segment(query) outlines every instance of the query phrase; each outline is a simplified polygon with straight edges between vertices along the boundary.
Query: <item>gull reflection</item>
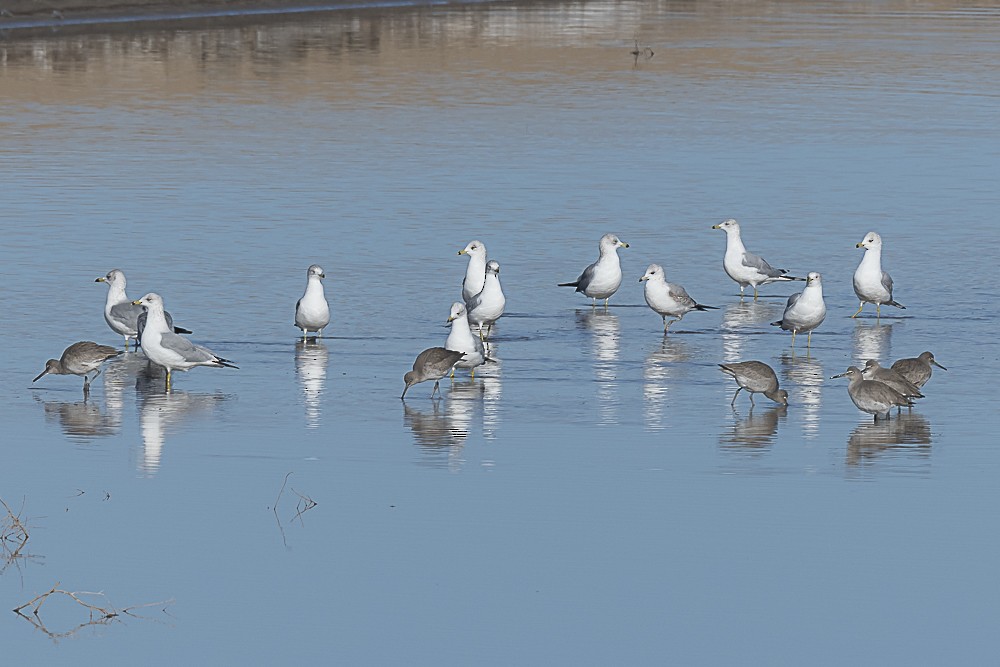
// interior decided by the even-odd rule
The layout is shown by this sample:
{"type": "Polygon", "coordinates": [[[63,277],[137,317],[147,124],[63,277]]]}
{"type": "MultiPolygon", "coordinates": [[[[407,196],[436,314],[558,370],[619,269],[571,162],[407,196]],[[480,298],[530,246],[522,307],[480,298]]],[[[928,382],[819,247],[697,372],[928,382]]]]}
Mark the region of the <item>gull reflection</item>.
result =
{"type": "Polygon", "coordinates": [[[133,385],[135,376],[150,364],[149,360],[140,352],[130,351],[124,353],[110,362],[105,364],[102,374],[105,400],[109,414],[120,420],[124,411],[125,389],[133,385]]]}
{"type": "Polygon", "coordinates": [[[758,409],[757,415],[752,408],[746,417],[741,418],[737,417],[730,432],[720,435],[719,443],[724,449],[732,451],[739,451],[756,456],[769,451],[774,441],[779,422],[784,421],[787,414],[787,407],[783,405],[776,405],[767,409],[758,409]]]}
{"type": "Polygon", "coordinates": [[[602,424],[616,424],[618,407],[616,366],[620,353],[620,324],[618,316],[601,310],[576,310],[577,325],[591,333],[592,353],[595,359],[594,370],[598,388],[599,420],[602,424]]]}
{"type": "Polygon", "coordinates": [[[815,438],[819,432],[820,410],[824,375],[821,363],[810,356],[808,352],[804,355],[796,355],[794,349],[781,354],[781,386],[789,392],[789,403],[801,413],[803,422],[803,437],[808,438],[815,438]]]}
{"type": "Polygon", "coordinates": [[[868,359],[883,360],[889,358],[889,353],[892,324],[882,324],[876,320],[875,323],[864,322],[860,320],[855,320],[855,327],[852,335],[853,343],[853,356],[860,368],[868,359]]]}
{"type": "Polygon", "coordinates": [[[904,456],[915,456],[925,460],[929,457],[931,450],[931,427],[926,418],[919,414],[910,412],[893,415],[891,419],[859,424],[852,432],[848,440],[846,462],[849,467],[861,467],[881,457],[904,456]]]}
{"type": "Polygon", "coordinates": [[[309,340],[298,339],[295,350],[295,361],[296,373],[301,384],[306,418],[306,427],[311,428],[319,427],[321,404],[321,399],[325,386],[329,355],[329,351],[326,345],[318,339],[314,338],[309,340]]]}
{"type": "Polygon", "coordinates": [[[688,345],[675,336],[664,335],[662,341],[647,355],[643,369],[644,416],[648,429],[664,429],[663,416],[672,380],[676,380],[683,371],[675,364],[687,361],[690,357],[688,345]]]}
{"type": "Polygon", "coordinates": [[[490,440],[495,439],[500,422],[500,403],[502,396],[502,375],[503,363],[497,356],[497,343],[491,343],[489,350],[490,357],[496,359],[496,363],[489,363],[488,368],[488,374],[484,373],[480,378],[482,390],[483,425],[483,437],[490,440]]]}
{"type": "Polygon", "coordinates": [[[175,390],[165,392],[163,380],[158,381],[147,372],[144,381],[151,389],[140,393],[139,419],[140,431],[143,442],[142,458],[138,464],[139,471],[145,476],[152,477],[159,469],[166,436],[184,422],[199,414],[211,413],[218,405],[229,397],[223,394],[209,394],[191,393],[175,390]]]}
{"type": "Polygon", "coordinates": [[[34,399],[43,404],[46,421],[58,423],[66,435],[72,439],[85,441],[92,438],[109,436],[118,432],[121,424],[120,418],[110,414],[107,410],[103,409],[98,402],[85,396],[83,400],[73,402],[47,401],[40,398],[36,395],[34,399]]]}
{"type": "Polygon", "coordinates": [[[725,307],[722,322],[723,356],[725,362],[735,362],[743,360],[745,352],[747,330],[752,329],[762,324],[768,324],[778,318],[782,312],[782,308],[765,301],[751,301],[747,302],[742,300],[725,307]]]}

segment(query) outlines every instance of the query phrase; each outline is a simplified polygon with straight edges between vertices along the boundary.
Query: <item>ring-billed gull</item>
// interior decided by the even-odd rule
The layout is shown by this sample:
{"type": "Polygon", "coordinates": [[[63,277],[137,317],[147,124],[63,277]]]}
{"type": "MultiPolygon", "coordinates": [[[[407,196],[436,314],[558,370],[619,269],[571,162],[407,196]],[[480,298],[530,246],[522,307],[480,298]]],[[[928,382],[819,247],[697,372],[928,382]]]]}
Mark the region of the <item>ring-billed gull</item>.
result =
{"type": "Polygon", "coordinates": [[[484,338],[483,327],[487,326],[487,338],[493,325],[503,313],[505,308],[505,299],[499,279],[500,264],[494,260],[490,260],[486,265],[485,283],[481,291],[471,299],[466,302],[469,324],[477,326],[480,339],[484,338]]]}
{"type": "Polygon", "coordinates": [[[931,378],[932,372],[932,365],[947,371],[947,369],[936,361],[933,353],[929,351],[925,351],[915,358],[908,358],[900,359],[891,365],[891,369],[899,373],[907,380],[919,389],[931,378]]]}
{"type": "Polygon", "coordinates": [[[916,386],[899,373],[889,368],[882,367],[876,359],[868,359],[862,371],[864,379],[869,380],[874,380],[885,384],[907,398],[923,398],[924,396],[916,386]]]}
{"type": "Polygon", "coordinates": [[[84,377],[84,393],[88,392],[90,383],[101,373],[100,366],[106,361],[124,353],[110,346],[101,345],[90,341],[82,341],[73,344],[66,348],[59,359],[49,359],[46,363],[45,368],[32,382],[37,381],[47,374],[72,374],[84,377]],[[96,371],[92,379],[88,374],[96,371]]]}
{"type": "Polygon", "coordinates": [[[860,301],[859,309],[852,317],[857,317],[861,312],[865,303],[872,303],[876,305],[878,318],[880,314],[880,306],[884,304],[894,306],[898,308],[905,309],[903,305],[893,300],[893,282],[889,274],[882,270],[881,263],[882,241],[880,235],[872,231],[867,234],[862,241],[856,244],[857,248],[865,248],[865,253],[853,276],[853,284],[855,292],[860,301]]]}
{"type": "Polygon", "coordinates": [[[322,330],[329,324],[330,318],[329,306],[325,296],[322,280],[326,277],[322,266],[314,264],[307,269],[307,284],[304,294],[296,303],[294,325],[303,331],[303,341],[307,338],[308,332],[315,332],[318,337],[322,337],[322,330]]]}
{"type": "Polygon", "coordinates": [[[462,287],[462,299],[467,302],[478,294],[484,288],[487,259],[487,250],[482,241],[473,240],[463,249],[458,251],[459,255],[465,254],[470,257],[462,287]]]}
{"type": "Polygon", "coordinates": [[[805,279],[786,275],[789,272],[785,269],[776,269],[761,257],[746,250],[741,238],[740,226],[735,219],[729,219],[715,225],[711,229],[723,229],[727,235],[727,246],[723,264],[725,271],[729,277],[739,284],[742,299],[746,285],[752,286],[754,291],[754,300],[758,299],[758,287],[770,283],[780,281],[800,281],[805,279]]]}
{"type": "Polygon", "coordinates": [[[873,415],[876,422],[881,418],[888,418],[892,407],[912,406],[912,402],[890,387],[874,380],[864,380],[861,369],[851,365],[844,373],[833,376],[830,378],[849,377],[848,393],[851,399],[858,409],[873,415]]]}
{"type": "MultiPolygon", "coordinates": [[[[484,363],[486,359],[486,353],[483,341],[472,334],[469,324],[465,303],[455,302],[452,307],[447,321],[452,325],[444,347],[449,350],[464,353],[464,357],[454,365],[458,368],[471,368],[471,376],[474,377],[476,367],[484,363]]],[[[454,375],[454,367],[451,374],[454,375]]]]}
{"type": "Polygon", "coordinates": [[[193,344],[185,338],[170,331],[165,322],[162,297],[155,293],[150,293],[132,303],[146,307],[148,315],[148,321],[140,343],[146,356],[154,363],[166,368],[165,386],[168,390],[171,385],[171,375],[173,370],[186,371],[197,366],[201,366],[238,368],[229,360],[220,357],[205,347],[193,344]]]}
{"type": "Polygon", "coordinates": [[[794,346],[796,333],[808,332],[807,347],[811,346],[811,332],[825,320],[826,308],[823,296],[821,274],[812,271],[806,277],[806,285],[801,293],[791,295],[788,300],[781,320],[770,323],[774,326],[778,326],[787,331],[792,331],[792,346],[794,346]]]}
{"type": "Polygon", "coordinates": [[[663,318],[664,332],[668,330],[670,324],[681,320],[685,314],[693,310],[704,311],[718,308],[699,304],[689,296],[683,287],[666,281],[664,272],[661,266],[657,264],[652,264],[647,267],[645,274],[639,278],[639,282],[645,282],[644,295],[647,305],[663,318]],[[667,315],[676,318],[668,322],[667,315]]]}
{"type": "Polygon", "coordinates": [[[597,261],[586,268],[576,281],[557,285],[575,287],[577,292],[581,292],[592,299],[595,306],[597,299],[604,299],[607,308],[609,298],[618,290],[622,280],[622,274],[617,250],[619,247],[628,248],[629,244],[620,240],[616,235],[608,233],[602,236],[599,242],[599,257],[597,261]]]}
{"type": "MultiPolygon", "coordinates": [[[[96,278],[94,282],[104,282],[109,286],[104,311],[104,318],[111,329],[125,338],[125,350],[128,350],[130,340],[135,339],[137,345],[146,321],[145,309],[132,303],[126,294],[126,279],[124,273],[119,269],[113,269],[104,276],[96,278]]],[[[189,330],[179,327],[174,327],[172,318],[169,313],[164,312],[165,318],[168,327],[176,333],[191,334],[189,330]]]]}
{"type": "Polygon", "coordinates": [[[731,405],[735,404],[736,399],[741,390],[746,389],[750,395],[751,405],[754,405],[753,393],[762,393],[774,402],[787,406],[788,392],[779,388],[779,381],[774,371],[768,364],[758,361],[747,361],[731,363],[719,364],[721,370],[735,379],[739,387],[733,397],[731,405]]]}
{"type": "Polygon", "coordinates": [[[451,372],[456,363],[464,357],[465,353],[446,349],[441,347],[434,347],[424,350],[419,354],[414,362],[412,371],[407,372],[404,376],[405,387],[400,399],[405,397],[407,390],[413,385],[424,381],[435,380],[434,386],[431,397],[439,390],[439,381],[451,372]]]}

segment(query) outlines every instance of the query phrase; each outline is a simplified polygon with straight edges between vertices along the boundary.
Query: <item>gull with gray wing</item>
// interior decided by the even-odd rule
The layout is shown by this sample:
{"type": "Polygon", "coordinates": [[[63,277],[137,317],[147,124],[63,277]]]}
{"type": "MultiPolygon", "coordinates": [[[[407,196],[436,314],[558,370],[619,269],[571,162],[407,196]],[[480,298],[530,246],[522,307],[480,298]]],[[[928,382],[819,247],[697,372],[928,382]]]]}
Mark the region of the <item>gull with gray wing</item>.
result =
{"type": "Polygon", "coordinates": [[[772,326],[778,326],[783,330],[792,331],[792,345],[794,348],[795,334],[808,332],[807,347],[811,347],[811,332],[825,320],[826,308],[823,296],[821,274],[811,271],[807,276],[806,285],[801,293],[791,295],[788,300],[781,320],[772,322],[772,326]]]}
{"type": "Polygon", "coordinates": [[[861,312],[865,303],[872,303],[876,305],[877,317],[880,317],[880,305],[891,305],[901,309],[906,309],[903,305],[893,300],[893,281],[887,272],[883,271],[881,264],[882,242],[880,235],[872,231],[867,234],[862,241],[856,244],[857,248],[865,248],[865,253],[853,276],[853,288],[860,301],[859,309],[851,318],[857,317],[861,312]]]}
{"type": "Polygon", "coordinates": [[[576,281],[557,285],[575,287],[577,292],[581,292],[592,299],[595,307],[597,299],[605,299],[605,308],[607,308],[609,299],[618,289],[622,280],[622,275],[619,257],[617,253],[617,248],[628,248],[629,244],[620,240],[616,235],[608,233],[602,236],[599,242],[599,257],[597,261],[586,268],[576,281]]]}
{"type": "Polygon", "coordinates": [[[699,304],[689,296],[683,287],[666,281],[663,268],[657,264],[651,264],[639,281],[645,283],[644,290],[644,296],[648,306],[663,318],[664,334],[668,331],[670,324],[681,320],[685,314],[693,310],[704,311],[718,308],[699,304]],[[676,319],[667,321],[668,315],[676,319]]]}
{"type": "Polygon", "coordinates": [[[740,286],[740,295],[742,299],[746,286],[752,286],[754,291],[754,300],[758,299],[758,287],[769,283],[781,281],[800,281],[805,279],[787,275],[787,269],[776,269],[761,257],[746,250],[742,240],[740,226],[735,219],[729,219],[715,225],[711,229],[721,229],[727,233],[727,246],[723,263],[726,274],[740,286]]]}
{"type": "MultiPolygon", "coordinates": [[[[126,279],[124,273],[119,269],[113,269],[103,276],[96,278],[94,282],[104,282],[109,286],[104,311],[104,317],[110,328],[125,338],[125,350],[128,350],[130,340],[136,340],[137,345],[146,324],[146,316],[145,309],[132,303],[126,294],[126,279]]],[[[179,327],[174,327],[172,318],[169,313],[165,312],[165,323],[169,330],[179,334],[191,334],[189,330],[179,327]]]]}
{"type": "Polygon", "coordinates": [[[466,302],[468,319],[471,325],[477,325],[480,339],[484,339],[483,327],[487,326],[487,338],[493,325],[503,314],[505,307],[505,299],[499,279],[500,264],[494,260],[489,260],[486,265],[485,283],[481,291],[471,299],[466,302]]]}

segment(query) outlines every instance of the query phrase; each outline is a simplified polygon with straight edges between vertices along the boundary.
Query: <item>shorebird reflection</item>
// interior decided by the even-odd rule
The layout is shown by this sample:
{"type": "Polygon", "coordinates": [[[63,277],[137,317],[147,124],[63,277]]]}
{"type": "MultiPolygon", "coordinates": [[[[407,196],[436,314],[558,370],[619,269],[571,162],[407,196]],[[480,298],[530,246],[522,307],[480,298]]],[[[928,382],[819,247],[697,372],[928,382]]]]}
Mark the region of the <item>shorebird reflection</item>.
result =
{"type": "Polygon", "coordinates": [[[156,382],[154,377],[149,384],[157,389],[140,395],[139,418],[140,431],[143,442],[143,449],[141,459],[138,464],[139,471],[144,475],[150,477],[156,474],[160,466],[164,443],[167,435],[184,422],[189,420],[199,414],[211,413],[222,402],[230,398],[223,394],[202,394],[173,390],[167,393],[162,382],[156,382]]]}
{"type": "Polygon", "coordinates": [[[734,412],[735,420],[730,431],[720,435],[719,444],[726,450],[743,452],[756,456],[769,450],[773,444],[779,424],[786,417],[788,408],[783,405],[776,405],[766,408],[750,409],[745,417],[740,417],[734,412]]]}
{"type": "Polygon", "coordinates": [[[321,407],[321,399],[324,391],[329,357],[329,351],[326,345],[317,338],[306,340],[299,339],[296,344],[295,353],[295,361],[296,373],[301,384],[307,427],[314,428],[319,427],[321,407]]]}
{"type": "Polygon", "coordinates": [[[121,423],[120,419],[112,415],[106,410],[102,408],[98,401],[92,398],[84,398],[79,401],[68,402],[43,400],[36,395],[35,400],[43,404],[46,421],[58,423],[63,431],[70,439],[85,441],[93,438],[110,436],[115,434],[119,431],[121,423]]]}
{"type": "Polygon", "coordinates": [[[903,412],[889,419],[859,424],[851,433],[848,440],[846,462],[849,467],[863,467],[881,458],[898,457],[915,457],[923,461],[929,458],[932,444],[931,427],[927,419],[919,413],[911,412],[903,412]]]}
{"type": "Polygon", "coordinates": [[[603,424],[616,424],[618,407],[617,387],[617,364],[620,354],[620,324],[618,316],[603,310],[594,309],[576,310],[576,320],[579,327],[590,332],[595,376],[597,383],[597,393],[599,408],[599,421],[603,424]]]}
{"type": "Polygon", "coordinates": [[[682,367],[678,367],[677,363],[687,361],[690,357],[688,345],[676,336],[664,335],[662,339],[646,357],[643,368],[644,416],[647,428],[660,429],[665,427],[663,416],[671,386],[683,372],[682,367]]]}

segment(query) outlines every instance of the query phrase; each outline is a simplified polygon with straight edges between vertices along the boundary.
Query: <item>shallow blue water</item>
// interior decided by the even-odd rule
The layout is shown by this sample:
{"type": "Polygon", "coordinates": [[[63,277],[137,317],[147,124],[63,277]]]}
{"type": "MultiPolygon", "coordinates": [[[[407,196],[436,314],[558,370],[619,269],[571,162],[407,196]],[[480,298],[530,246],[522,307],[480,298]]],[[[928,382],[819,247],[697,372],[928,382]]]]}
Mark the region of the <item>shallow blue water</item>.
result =
{"type": "Polygon", "coordinates": [[[992,655],[995,603],[996,411],[981,399],[999,365],[993,337],[998,162],[996,10],[889,2],[689,5],[598,2],[350,12],[231,28],[2,41],[0,147],[4,353],[0,359],[0,422],[5,426],[0,496],[29,523],[28,559],[13,559],[0,576],[0,608],[13,608],[58,583],[69,591],[102,591],[117,608],[167,600],[119,623],[81,628],[80,611],[54,599],[40,614],[48,631],[75,639],[56,642],[12,613],[0,617],[5,653],[40,663],[272,663],[313,660],[365,663],[797,664],[986,662],[992,655]],[[154,289],[193,338],[241,367],[178,373],[169,395],[138,353],[110,364],[84,404],[78,378],[49,376],[31,386],[44,361],[78,339],[120,344],[100,316],[106,288],[93,279],[115,267],[125,270],[134,298],[154,289]],[[495,334],[494,364],[445,384],[441,402],[422,384],[400,402],[403,375],[420,349],[442,344],[467,261],[456,252],[474,237],[500,262],[508,309],[495,334]],[[741,300],[720,266],[726,238],[710,226],[729,216],[740,219],[748,248],[797,274],[821,271],[829,314],[808,349],[770,325],[800,283],[763,287],[760,301],[741,300]],[[927,349],[942,363],[916,409],[877,426],[853,406],[837,373],[871,356],[889,362],[927,349]],[[857,244],[868,230],[880,231],[902,310],[852,320],[857,244]],[[620,252],[626,279],[608,311],[555,284],[576,278],[608,230],[632,244],[620,252]],[[637,281],[651,261],[715,311],[690,313],[665,339],[637,281]],[[310,263],[322,264],[334,319],[323,342],[298,345],[291,317],[310,263]],[[744,359],[768,361],[791,396],[787,410],[759,397],[754,411],[715,364],[744,359]],[[656,55],[632,61],[635,41],[656,55]]]}

